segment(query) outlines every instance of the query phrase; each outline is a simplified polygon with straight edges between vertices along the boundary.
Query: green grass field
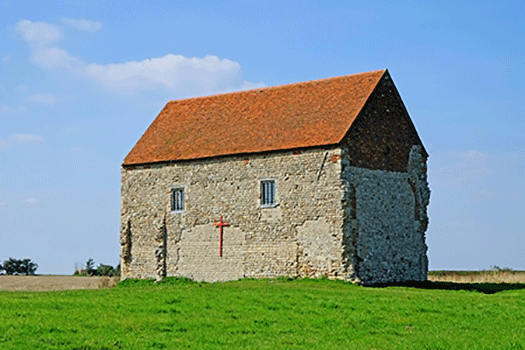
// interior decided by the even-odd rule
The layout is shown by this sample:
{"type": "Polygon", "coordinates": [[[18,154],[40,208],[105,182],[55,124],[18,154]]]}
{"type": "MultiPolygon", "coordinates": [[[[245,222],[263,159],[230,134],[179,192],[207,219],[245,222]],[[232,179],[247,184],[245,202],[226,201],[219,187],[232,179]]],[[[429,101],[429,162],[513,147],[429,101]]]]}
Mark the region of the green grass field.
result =
{"type": "Polygon", "coordinates": [[[42,292],[0,292],[0,349],[216,349],[222,348],[275,349],[301,348],[320,349],[525,349],[525,284],[497,284],[473,285],[429,282],[415,287],[363,287],[339,281],[319,280],[242,280],[233,282],[209,284],[169,278],[162,282],[125,280],[113,289],[42,292]]]}

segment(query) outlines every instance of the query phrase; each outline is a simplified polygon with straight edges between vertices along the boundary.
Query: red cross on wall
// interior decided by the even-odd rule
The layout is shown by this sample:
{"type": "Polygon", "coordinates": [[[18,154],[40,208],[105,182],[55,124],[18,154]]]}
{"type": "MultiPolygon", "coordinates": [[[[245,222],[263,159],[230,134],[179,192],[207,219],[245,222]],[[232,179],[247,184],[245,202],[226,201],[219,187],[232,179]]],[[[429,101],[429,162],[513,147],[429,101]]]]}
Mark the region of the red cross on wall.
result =
{"type": "Polygon", "coordinates": [[[218,223],[214,223],[215,226],[219,226],[220,231],[219,246],[219,256],[222,257],[222,252],[223,234],[223,226],[228,226],[229,224],[222,221],[222,216],[220,216],[220,219],[218,223]]]}

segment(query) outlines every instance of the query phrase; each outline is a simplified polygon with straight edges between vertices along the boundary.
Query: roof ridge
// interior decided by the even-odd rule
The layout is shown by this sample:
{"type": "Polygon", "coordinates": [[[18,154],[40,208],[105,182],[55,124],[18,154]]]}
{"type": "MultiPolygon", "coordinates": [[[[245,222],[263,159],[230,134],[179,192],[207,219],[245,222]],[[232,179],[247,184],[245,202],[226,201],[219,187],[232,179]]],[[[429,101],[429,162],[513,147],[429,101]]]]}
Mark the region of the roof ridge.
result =
{"type": "Polygon", "coordinates": [[[349,77],[356,77],[361,75],[374,74],[379,72],[383,72],[383,74],[389,70],[385,68],[376,70],[358,73],[345,75],[341,76],[336,76],[305,81],[271,86],[267,86],[258,88],[254,88],[246,90],[242,90],[229,92],[218,93],[214,94],[176,99],[168,101],[167,104],[172,103],[184,102],[221,96],[248,93],[257,91],[278,89],[282,88],[321,82],[326,81],[341,79],[349,77]]]}

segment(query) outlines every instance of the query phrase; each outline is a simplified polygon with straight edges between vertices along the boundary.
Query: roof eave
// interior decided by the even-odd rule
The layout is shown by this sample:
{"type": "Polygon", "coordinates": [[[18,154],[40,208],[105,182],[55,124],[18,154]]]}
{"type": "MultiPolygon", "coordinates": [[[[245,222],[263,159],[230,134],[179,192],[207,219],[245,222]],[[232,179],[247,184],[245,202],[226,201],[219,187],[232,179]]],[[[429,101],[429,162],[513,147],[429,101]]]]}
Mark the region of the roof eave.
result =
{"type": "Polygon", "coordinates": [[[292,152],[317,149],[331,149],[341,147],[341,142],[336,143],[332,143],[320,145],[309,146],[281,149],[270,150],[254,152],[244,152],[238,153],[217,155],[205,157],[193,158],[185,158],[161,160],[157,161],[149,162],[127,162],[129,163],[123,162],[121,165],[122,168],[131,168],[141,166],[150,166],[170,164],[192,162],[202,161],[206,161],[214,159],[222,159],[230,157],[234,157],[239,158],[273,154],[292,152]]]}

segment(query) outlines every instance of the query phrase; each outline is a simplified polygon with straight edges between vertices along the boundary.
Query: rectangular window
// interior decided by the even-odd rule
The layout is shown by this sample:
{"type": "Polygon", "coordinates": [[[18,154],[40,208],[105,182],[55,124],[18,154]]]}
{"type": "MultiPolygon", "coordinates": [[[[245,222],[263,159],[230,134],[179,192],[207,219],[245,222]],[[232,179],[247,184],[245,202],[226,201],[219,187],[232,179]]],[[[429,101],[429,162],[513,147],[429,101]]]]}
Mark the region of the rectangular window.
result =
{"type": "Polygon", "coordinates": [[[171,191],[171,210],[174,211],[183,211],[184,209],[184,188],[173,188],[171,191]]]}
{"type": "Polygon", "coordinates": [[[266,206],[266,207],[275,205],[275,181],[273,180],[263,180],[265,181],[261,181],[261,196],[260,194],[261,202],[261,206],[266,206]]]}

